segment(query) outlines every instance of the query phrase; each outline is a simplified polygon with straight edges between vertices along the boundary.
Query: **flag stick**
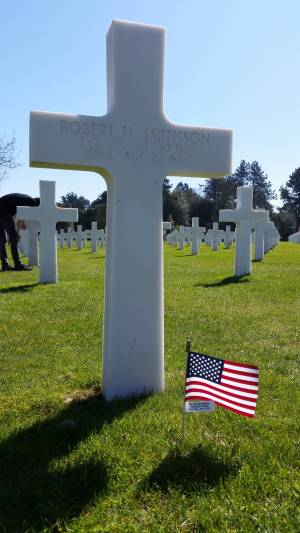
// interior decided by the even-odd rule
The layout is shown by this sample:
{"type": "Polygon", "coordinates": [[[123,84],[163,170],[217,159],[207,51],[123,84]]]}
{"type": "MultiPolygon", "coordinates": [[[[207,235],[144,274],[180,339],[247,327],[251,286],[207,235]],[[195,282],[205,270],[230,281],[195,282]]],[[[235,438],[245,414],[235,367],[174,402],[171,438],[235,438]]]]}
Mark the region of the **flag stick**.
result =
{"type": "Polygon", "coordinates": [[[185,422],[185,388],[187,371],[188,359],[188,355],[191,350],[191,342],[192,341],[188,340],[186,342],[186,350],[185,348],[187,358],[186,363],[186,372],[184,378],[184,397],[182,413],[181,433],[181,441],[182,441],[184,436],[185,422]]]}

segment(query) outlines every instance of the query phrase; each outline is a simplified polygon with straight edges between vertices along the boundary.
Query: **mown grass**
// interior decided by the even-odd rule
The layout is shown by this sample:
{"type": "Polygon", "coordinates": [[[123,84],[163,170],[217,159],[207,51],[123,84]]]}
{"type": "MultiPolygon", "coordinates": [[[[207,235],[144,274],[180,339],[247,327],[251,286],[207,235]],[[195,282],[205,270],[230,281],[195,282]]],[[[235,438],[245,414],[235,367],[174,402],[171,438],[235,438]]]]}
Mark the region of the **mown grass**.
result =
{"type": "Polygon", "coordinates": [[[63,532],[187,532],[298,531],[297,502],[300,486],[297,470],[298,407],[297,378],[300,332],[300,245],[282,243],[267,255],[262,263],[253,263],[253,275],[239,280],[233,278],[233,250],[221,250],[217,254],[204,245],[198,258],[191,256],[188,248],[181,252],[165,245],[165,366],[166,390],[163,394],[106,403],[101,396],[101,358],[104,270],[104,250],[91,255],[90,250],[59,250],[59,284],[39,286],[37,269],[24,273],[0,273],[0,532],[32,531],[63,532]],[[187,415],[185,437],[181,442],[180,429],[185,361],[184,347],[187,338],[191,338],[193,349],[258,365],[260,369],[260,392],[256,419],[250,420],[220,408],[213,414],[187,415]],[[66,419],[73,421],[73,427],[61,427],[66,419]]]}

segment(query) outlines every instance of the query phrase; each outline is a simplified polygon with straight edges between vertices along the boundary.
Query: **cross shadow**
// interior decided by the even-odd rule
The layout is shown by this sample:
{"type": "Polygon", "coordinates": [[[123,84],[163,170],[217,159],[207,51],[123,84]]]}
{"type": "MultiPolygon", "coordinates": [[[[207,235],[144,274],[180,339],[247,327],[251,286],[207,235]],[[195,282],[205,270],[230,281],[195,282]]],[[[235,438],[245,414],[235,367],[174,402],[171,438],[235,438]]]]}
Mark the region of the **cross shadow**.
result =
{"type": "Polygon", "coordinates": [[[245,275],[245,276],[238,277],[236,276],[232,276],[224,278],[221,280],[211,283],[199,283],[195,284],[196,287],[199,286],[207,288],[219,287],[226,286],[231,284],[235,284],[248,283],[249,281],[249,275],[245,275]]]}
{"type": "Polygon", "coordinates": [[[176,488],[185,492],[202,491],[208,490],[223,481],[228,477],[237,473],[239,465],[229,460],[223,460],[217,457],[212,450],[206,449],[200,445],[195,448],[187,454],[182,453],[179,449],[173,449],[161,463],[157,466],[143,483],[146,487],[166,492],[171,488],[176,488]]]}
{"type": "Polygon", "coordinates": [[[22,285],[14,286],[0,289],[0,293],[7,293],[20,292],[20,293],[29,291],[31,289],[39,285],[39,283],[32,283],[34,284],[22,285]]]}
{"type": "Polygon", "coordinates": [[[73,449],[93,433],[99,433],[103,427],[130,410],[134,410],[147,396],[133,397],[126,400],[118,400],[108,403],[97,393],[90,397],[75,401],[56,415],[13,434],[0,445],[0,530],[6,533],[31,530],[42,531],[46,525],[52,530],[58,520],[67,521],[79,515],[84,507],[106,491],[109,478],[106,463],[98,455],[87,459],[81,457],[72,463],[66,460],[73,449]],[[52,461],[63,457],[66,465],[57,470],[52,461]],[[70,419],[75,427],[66,422],[67,427],[62,427],[58,424],[70,419]]]}

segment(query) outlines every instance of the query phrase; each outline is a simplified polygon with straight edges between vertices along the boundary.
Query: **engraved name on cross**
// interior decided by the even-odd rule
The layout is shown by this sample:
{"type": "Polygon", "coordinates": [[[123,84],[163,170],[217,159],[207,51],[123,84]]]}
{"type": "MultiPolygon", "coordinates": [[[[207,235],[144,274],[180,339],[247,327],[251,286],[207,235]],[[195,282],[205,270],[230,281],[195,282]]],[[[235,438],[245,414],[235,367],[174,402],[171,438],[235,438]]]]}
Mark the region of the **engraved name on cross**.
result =
{"type": "Polygon", "coordinates": [[[163,275],[162,252],[162,185],[164,176],[220,177],[231,172],[232,131],[175,125],[164,116],[163,108],[164,28],[122,21],[113,21],[107,35],[107,83],[108,111],[105,116],[99,117],[32,112],[30,126],[30,166],[96,171],[105,178],[108,190],[107,237],[105,293],[103,363],[103,392],[106,399],[164,390],[163,353],[163,275]],[[136,220],[143,220],[143,224],[136,224],[136,220]]]}

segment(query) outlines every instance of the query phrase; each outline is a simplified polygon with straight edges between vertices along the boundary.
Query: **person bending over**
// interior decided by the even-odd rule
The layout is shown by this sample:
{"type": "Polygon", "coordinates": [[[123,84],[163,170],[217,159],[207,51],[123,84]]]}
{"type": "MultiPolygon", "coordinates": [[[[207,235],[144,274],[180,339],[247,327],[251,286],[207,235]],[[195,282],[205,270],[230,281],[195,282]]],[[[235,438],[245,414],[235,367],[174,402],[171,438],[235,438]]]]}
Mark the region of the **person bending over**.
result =
{"type": "Polygon", "coordinates": [[[41,203],[39,198],[33,198],[28,195],[16,193],[1,196],[0,201],[0,256],[2,267],[2,271],[6,271],[13,270],[13,268],[8,262],[6,247],[7,237],[10,244],[12,257],[14,262],[15,270],[29,270],[20,260],[17,244],[20,238],[15,226],[15,222],[14,218],[17,211],[17,206],[37,206],[41,203]]]}

